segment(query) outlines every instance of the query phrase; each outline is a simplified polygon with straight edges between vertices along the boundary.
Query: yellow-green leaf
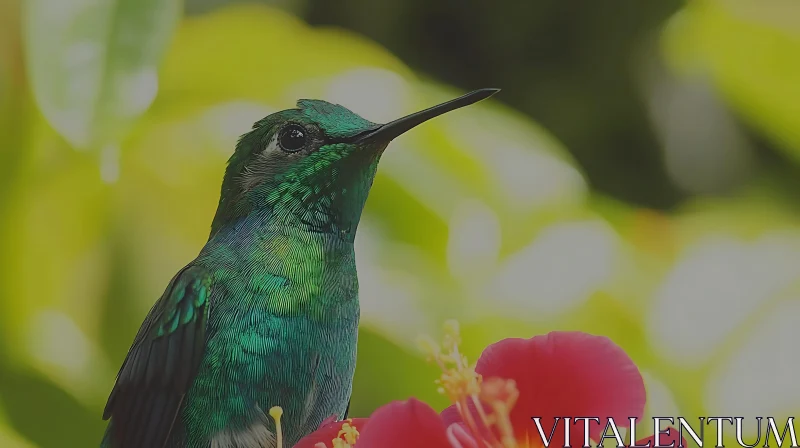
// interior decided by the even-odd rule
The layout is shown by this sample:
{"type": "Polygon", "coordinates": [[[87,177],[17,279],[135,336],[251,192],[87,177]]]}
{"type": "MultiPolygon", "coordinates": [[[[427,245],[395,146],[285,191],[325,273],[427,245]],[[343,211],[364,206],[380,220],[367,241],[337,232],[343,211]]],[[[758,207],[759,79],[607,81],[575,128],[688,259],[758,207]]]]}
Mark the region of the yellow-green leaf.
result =
{"type": "Polygon", "coordinates": [[[800,82],[800,13],[800,2],[792,0],[781,0],[766,2],[756,2],[737,0],[702,0],[688,3],[682,12],[675,16],[666,30],[664,41],[668,58],[674,66],[684,72],[709,75],[728,100],[739,112],[800,161],[800,82]]]}
{"type": "Polygon", "coordinates": [[[157,66],[179,17],[180,0],[31,0],[26,3],[24,18],[24,42],[30,80],[37,104],[52,126],[75,147],[86,148],[118,143],[131,122],[149,107],[156,95],[158,83],[157,66]]]}

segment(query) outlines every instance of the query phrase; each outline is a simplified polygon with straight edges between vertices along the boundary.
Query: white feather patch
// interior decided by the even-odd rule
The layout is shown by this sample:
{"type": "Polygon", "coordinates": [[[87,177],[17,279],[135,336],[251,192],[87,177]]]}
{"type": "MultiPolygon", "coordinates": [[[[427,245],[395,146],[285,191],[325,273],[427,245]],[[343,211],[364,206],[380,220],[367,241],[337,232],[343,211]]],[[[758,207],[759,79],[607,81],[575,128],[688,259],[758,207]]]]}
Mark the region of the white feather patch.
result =
{"type": "Polygon", "coordinates": [[[234,431],[226,429],[216,434],[213,438],[211,442],[210,448],[275,448],[277,444],[276,436],[268,429],[266,423],[266,417],[262,412],[258,412],[263,417],[256,420],[251,426],[244,430],[234,431]]]}
{"type": "Polygon", "coordinates": [[[264,163],[268,159],[270,154],[281,150],[277,142],[278,138],[277,134],[275,134],[265,148],[257,154],[257,160],[245,168],[241,175],[240,180],[243,190],[248,191],[262,181],[264,176],[266,175],[264,163]]]}

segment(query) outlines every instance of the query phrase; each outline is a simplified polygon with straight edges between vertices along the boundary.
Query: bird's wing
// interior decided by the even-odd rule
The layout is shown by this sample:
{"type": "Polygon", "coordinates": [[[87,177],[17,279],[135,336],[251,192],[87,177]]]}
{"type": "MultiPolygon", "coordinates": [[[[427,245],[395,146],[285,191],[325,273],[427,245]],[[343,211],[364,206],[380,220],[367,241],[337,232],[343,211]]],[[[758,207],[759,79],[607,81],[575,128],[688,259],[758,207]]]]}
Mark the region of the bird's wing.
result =
{"type": "Polygon", "coordinates": [[[121,368],[105,409],[103,418],[112,420],[108,436],[112,448],[130,447],[135,448],[164,446],[173,426],[184,396],[193,382],[204,353],[206,338],[206,324],[211,285],[210,277],[204,268],[189,265],[177,274],[171,281],[165,292],[151,310],[141,327],[121,368]]]}

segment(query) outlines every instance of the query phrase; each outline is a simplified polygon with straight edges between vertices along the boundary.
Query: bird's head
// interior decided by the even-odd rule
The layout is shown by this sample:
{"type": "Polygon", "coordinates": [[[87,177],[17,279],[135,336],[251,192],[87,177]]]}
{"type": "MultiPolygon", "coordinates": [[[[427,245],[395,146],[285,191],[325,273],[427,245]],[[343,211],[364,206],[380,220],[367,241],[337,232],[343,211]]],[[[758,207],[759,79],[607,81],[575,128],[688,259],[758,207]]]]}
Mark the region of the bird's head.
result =
{"type": "Polygon", "coordinates": [[[391,140],[414,127],[434,117],[492,96],[499,89],[481,89],[461,97],[385,124],[372,123],[342,106],[319,100],[299,100],[296,108],[274,113],[255,123],[252,131],[242,136],[228,165],[223,183],[219,205],[212,226],[212,236],[227,224],[256,211],[267,211],[276,218],[284,220],[287,224],[303,226],[311,231],[333,233],[352,240],[381,155],[391,140]]]}

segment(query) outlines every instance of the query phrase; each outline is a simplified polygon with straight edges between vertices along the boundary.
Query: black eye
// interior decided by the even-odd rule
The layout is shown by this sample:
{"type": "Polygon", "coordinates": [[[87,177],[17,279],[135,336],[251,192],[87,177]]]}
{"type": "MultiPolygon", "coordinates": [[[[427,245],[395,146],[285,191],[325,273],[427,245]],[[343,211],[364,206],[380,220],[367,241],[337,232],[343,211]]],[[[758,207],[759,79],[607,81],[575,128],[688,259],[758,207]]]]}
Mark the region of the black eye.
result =
{"type": "Polygon", "coordinates": [[[306,143],[307,138],[305,129],[298,125],[292,124],[283,128],[280,132],[278,139],[278,143],[283,150],[289,152],[296,152],[303,148],[306,143]]]}

